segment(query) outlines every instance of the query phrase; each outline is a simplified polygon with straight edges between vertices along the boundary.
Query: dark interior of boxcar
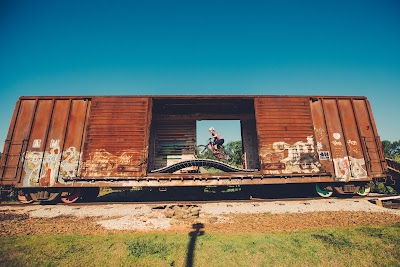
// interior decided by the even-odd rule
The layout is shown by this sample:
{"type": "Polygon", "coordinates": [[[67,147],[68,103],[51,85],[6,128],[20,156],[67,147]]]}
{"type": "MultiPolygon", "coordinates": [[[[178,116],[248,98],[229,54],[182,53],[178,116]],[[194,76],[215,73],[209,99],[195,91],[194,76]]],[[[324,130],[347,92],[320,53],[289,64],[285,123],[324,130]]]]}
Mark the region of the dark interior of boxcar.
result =
{"type": "Polygon", "coordinates": [[[254,100],[247,98],[217,98],[167,98],[153,99],[152,112],[152,121],[150,134],[149,155],[149,171],[165,167],[181,161],[193,159],[196,147],[196,121],[201,120],[241,120],[242,149],[245,160],[243,166],[247,169],[259,169],[258,148],[255,119],[254,100]]]}

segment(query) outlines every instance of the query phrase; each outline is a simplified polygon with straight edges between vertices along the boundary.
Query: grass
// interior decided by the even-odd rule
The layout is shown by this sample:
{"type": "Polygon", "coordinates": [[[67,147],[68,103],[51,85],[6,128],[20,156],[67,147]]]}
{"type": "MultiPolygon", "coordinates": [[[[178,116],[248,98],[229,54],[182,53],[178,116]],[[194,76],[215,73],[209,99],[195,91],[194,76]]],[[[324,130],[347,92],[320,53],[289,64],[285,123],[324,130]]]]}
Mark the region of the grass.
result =
{"type": "Polygon", "coordinates": [[[311,230],[287,233],[251,234],[237,234],[207,233],[207,228],[197,230],[187,234],[170,234],[164,233],[92,235],[85,236],[73,235],[59,235],[37,236],[5,237],[0,238],[0,266],[400,266],[400,225],[376,227],[371,226],[322,230],[311,230]]]}

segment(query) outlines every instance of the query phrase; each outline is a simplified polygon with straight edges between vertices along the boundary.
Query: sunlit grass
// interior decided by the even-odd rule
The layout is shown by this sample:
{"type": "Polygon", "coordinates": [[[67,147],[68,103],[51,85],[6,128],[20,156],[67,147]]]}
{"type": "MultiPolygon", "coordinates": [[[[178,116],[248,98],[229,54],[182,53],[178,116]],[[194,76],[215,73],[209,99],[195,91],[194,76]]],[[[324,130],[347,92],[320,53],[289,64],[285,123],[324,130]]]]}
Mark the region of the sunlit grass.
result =
{"type": "Polygon", "coordinates": [[[169,234],[165,233],[96,235],[61,235],[6,237],[0,238],[0,266],[187,266],[189,262],[196,266],[399,266],[400,260],[400,225],[378,227],[359,227],[343,229],[311,230],[287,233],[255,234],[215,234],[207,233],[207,227],[187,234],[169,234]]]}

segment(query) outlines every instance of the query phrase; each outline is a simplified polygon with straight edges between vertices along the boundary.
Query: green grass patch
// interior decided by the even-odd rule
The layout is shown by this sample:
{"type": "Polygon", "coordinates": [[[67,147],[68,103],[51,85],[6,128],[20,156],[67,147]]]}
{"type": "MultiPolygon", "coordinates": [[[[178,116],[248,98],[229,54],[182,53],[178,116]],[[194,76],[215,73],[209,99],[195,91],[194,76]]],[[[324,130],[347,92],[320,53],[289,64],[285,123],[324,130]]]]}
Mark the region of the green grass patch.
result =
{"type": "Polygon", "coordinates": [[[207,227],[205,224],[204,233],[194,232],[183,234],[151,233],[147,234],[118,234],[81,236],[77,235],[58,235],[38,236],[0,237],[0,266],[400,266],[400,225],[384,226],[380,227],[372,226],[301,231],[288,233],[246,234],[237,234],[207,233],[207,227]]]}

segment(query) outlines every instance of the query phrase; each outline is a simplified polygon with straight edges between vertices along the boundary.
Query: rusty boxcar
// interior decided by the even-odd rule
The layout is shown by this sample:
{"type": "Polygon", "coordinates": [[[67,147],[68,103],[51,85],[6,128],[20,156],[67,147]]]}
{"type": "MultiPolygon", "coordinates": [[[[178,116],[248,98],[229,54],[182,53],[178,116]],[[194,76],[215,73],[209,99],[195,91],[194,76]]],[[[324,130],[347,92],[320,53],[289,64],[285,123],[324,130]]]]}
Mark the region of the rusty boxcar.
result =
{"type": "Polygon", "coordinates": [[[349,193],[368,194],[369,184],[373,179],[385,179],[388,171],[370,105],[366,97],[334,96],[186,96],[88,96],[20,97],[16,104],[1,159],[0,182],[2,187],[12,186],[19,189],[19,199],[24,202],[52,200],[59,196],[65,203],[73,202],[80,196],[95,195],[100,187],[128,188],[139,187],[159,187],[227,185],[251,185],[315,183],[317,192],[322,196],[330,196],[334,190],[342,194],[349,193]],[[213,173],[192,172],[179,170],[192,166],[211,166],[219,168],[216,162],[193,158],[196,146],[196,120],[239,120],[241,124],[243,169],[220,168],[225,172],[213,173]],[[172,157],[176,160],[172,163],[168,159],[172,157]]]}

